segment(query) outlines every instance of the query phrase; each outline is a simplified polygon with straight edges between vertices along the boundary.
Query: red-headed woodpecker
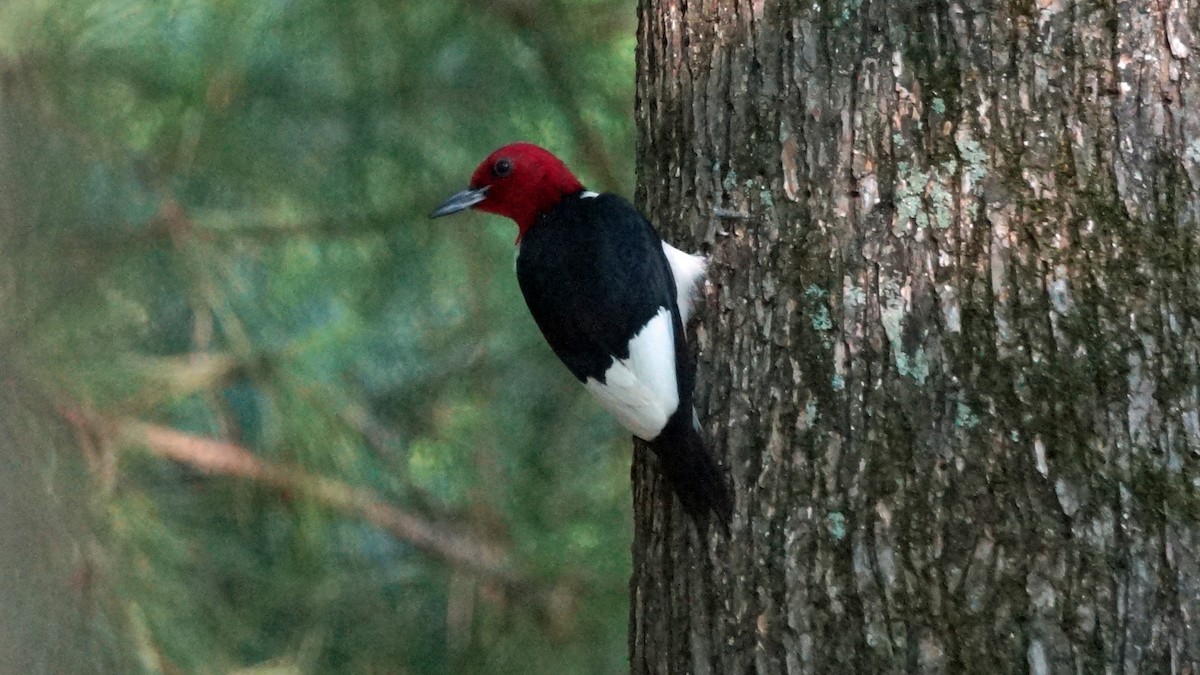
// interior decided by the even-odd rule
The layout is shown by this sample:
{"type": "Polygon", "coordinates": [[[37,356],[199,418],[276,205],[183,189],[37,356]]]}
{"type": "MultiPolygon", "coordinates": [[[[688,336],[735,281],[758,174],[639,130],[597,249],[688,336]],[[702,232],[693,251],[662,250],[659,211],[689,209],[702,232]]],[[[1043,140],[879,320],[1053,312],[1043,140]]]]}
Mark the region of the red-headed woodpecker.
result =
{"type": "Polygon", "coordinates": [[[529,143],[515,143],[496,150],[476,168],[468,188],[452,196],[430,215],[438,217],[473,208],[511,218],[518,225],[516,275],[530,312],[553,351],[594,396],[630,432],[647,442],[659,458],[659,465],[686,510],[700,523],[711,511],[727,524],[732,512],[732,499],[719,467],[699,436],[693,405],[695,365],[685,341],[685,326],[706,265],[703,257],[688,254],[662,241],[650,223],[628,202],[617,195],[588,192],[560,160],[545,149],[529,143]]]}

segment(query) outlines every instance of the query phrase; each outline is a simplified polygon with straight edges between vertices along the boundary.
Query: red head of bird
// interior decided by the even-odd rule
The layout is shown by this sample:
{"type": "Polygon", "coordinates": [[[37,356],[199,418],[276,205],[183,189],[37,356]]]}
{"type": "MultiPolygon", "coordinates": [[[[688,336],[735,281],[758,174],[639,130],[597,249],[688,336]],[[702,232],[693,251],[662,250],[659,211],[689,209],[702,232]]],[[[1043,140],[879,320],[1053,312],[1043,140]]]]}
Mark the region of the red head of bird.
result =
{"type": "Polygon", "coordinates": [[[520,231],[519,239],[540,217],[567,196],[582,191],[582,185],[561,160],[546,150],[534,144],[521,142],[507,145],[492,152],[474,171],[468,188],[452,196],[432,213],[430,217],[438,217],[473,208],[507,217],[516,222],[520,231]]]}

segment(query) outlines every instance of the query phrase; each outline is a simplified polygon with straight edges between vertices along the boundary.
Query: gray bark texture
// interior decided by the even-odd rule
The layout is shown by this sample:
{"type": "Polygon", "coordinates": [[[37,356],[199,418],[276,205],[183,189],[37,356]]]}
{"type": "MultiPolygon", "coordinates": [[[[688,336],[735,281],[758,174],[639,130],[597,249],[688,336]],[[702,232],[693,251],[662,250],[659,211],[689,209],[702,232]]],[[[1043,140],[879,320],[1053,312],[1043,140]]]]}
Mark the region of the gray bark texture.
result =
{"type": "Polygon", "coordinates": [[[705,433],[730,475],[737,497],[731,533],[697,534],[658,477],[649,452],[637,452],[633,471],[636,526],[630,636],[631,669],[636,673],[1198,673],[1200,664],[1200,4],[1195,0],[950,2],[878,0],[641,0],[638,55],[639,204],[670,241],[711,255],[710,277],[692,341],[699,351],[699,410],[705,433]]]}

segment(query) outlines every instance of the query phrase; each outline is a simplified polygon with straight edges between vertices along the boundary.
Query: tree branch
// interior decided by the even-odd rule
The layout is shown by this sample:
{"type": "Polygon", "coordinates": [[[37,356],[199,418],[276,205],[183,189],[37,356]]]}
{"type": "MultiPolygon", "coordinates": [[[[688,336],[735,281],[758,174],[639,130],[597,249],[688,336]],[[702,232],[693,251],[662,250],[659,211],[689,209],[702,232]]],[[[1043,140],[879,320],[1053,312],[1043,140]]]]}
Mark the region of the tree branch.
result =
{"type": "Polygon", "coordinates": [[[127,441],[145,448],[156,456],[182,463],[207,473],[245,478],[301,495],[335,510],[358,517],[423,551],[454,566],[510,584],[525,585],[530,583],[516,572],[506,551],[498,544],[473,538],[384,502],[367,490],[354,487],[343,482],[311,474],[303,470],[263,461],[242,446],[185,433],[165,426],[126,419],[116,423],[117,435],[127,441]]]}

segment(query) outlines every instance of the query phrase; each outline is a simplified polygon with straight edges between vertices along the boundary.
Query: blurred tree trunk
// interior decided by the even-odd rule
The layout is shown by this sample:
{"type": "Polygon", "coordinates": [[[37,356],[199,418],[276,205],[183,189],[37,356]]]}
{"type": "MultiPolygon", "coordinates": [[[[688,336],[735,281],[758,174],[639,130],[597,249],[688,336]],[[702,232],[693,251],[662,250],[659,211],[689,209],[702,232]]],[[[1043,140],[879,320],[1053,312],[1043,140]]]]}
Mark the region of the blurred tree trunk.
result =
{"type": "Polygon", "coordinates": [[[24,322],[34,320],[28,307],[54,282],[55,261],[28,258],[39,249],[36,243],[55,236],[38,228],[59,225],[40,218],[29,197],[40,189],[36,182],[46,175],[43,160],[46,138],[16,102],[17,76],[0,64],[0,318],[0,460],[0,673],[130,673],[119,636],[96,589],[95,538],[91,527],[90,478],[76,437],[18,365],[24,322]]]}
{"type": "Polygon", "coordinates": [[[732,535],[699,540],[640,451],[634,465],[636,525],[630,643],[633,672],[1196,672],[1200,667],[1200,63],[1200,3],[1193,1],[1092,3],[1068,0],[999,3],[765,0],[710,3],[641,0],[638,54],[639,202],[670,240],[711,253],[710,282],[695,341],[700,351],[701,419],[737,490],[732,535]]]}
{"type": "Polygon", "coordinates": [[[88,526],[88,503],[82,488],[89,483],[70,434],[61,424],[39,411],[21,391],[11,372],[0,363],[0,484],[0,673],[121,673],[113,658],[111,636],[100,629],[103,618],[95,596],[92,539],[88,526]]]}

